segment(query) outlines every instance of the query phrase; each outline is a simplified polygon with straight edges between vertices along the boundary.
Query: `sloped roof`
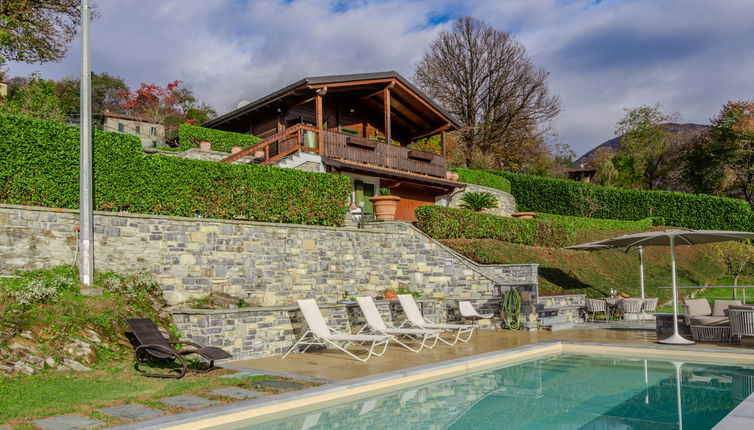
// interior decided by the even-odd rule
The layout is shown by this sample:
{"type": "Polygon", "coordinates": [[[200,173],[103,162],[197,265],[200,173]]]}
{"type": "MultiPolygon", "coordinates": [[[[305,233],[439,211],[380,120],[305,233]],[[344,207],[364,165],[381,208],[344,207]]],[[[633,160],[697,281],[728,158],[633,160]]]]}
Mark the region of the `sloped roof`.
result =
{"type": "Polygon", "coordinates": [[[462,124],[460,121],[437,104],[430,98],[396,71],[387,71],[383,72],[377,72],[353,74],[307,77],[276,91],[262,97],[250,103],[225,114],[206,123],[202,126],[211,128],[217,126],[254,110],[289,94],[296,90],[309,86],[352,82],[355,84],[359,82],[382,79],[395,79],[408,88],[419,97],[430,105],[442,115],[456,128],[461,128],[462,124]]]}

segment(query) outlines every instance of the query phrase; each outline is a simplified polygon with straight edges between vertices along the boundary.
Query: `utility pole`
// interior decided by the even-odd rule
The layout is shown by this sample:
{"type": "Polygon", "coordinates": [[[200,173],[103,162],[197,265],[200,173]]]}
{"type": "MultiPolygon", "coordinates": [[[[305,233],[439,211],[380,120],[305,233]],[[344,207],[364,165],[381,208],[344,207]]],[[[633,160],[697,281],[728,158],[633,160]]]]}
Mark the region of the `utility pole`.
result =
{"type": "Polygon", "coordinates": [[[90,52],[90,38],[89,34],[90,20],[89,0],[81,0],[81,38],[82,42],[80,92],[80,229],[79,246],[80,264],[79,268],[80,276],[80,282],[87,287],[92,287],[94,280],[93,217],[92,147],[91,91],[90,52]]]}

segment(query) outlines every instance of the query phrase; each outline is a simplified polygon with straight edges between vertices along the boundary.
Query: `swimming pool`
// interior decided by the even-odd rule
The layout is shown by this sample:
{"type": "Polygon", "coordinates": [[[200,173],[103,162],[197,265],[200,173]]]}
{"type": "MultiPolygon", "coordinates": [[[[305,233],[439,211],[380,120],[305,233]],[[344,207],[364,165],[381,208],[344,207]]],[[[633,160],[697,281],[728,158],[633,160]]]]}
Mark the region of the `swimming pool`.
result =
{"type": "Polygon", "coordinates": [[[754,390],[754,368],[727,364],[710,364],[652,359],[622,358],[562,353],[520,363],[431,383],[274,421],[246,426],[240,425],[236,428],[267,430],[364,429],[447,429],[451,430],[506,429],[675,429],[710,429],[754,390]]]}

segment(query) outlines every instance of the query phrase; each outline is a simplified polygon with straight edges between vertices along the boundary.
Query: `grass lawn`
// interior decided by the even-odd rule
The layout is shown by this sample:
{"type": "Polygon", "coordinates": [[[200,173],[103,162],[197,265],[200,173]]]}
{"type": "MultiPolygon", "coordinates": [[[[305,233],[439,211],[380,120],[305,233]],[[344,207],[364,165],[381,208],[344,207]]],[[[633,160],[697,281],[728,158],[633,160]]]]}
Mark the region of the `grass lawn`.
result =
{"type": "MultiPolygon", "coordinates": [[[[271,394],[278,392],[249,386],[251,382],[272,378],[264,375],[235,378],[220,378],[219,376],[236,372],[220,369],[207,373],[188,373],[183,379],[165,379],[141,377],[133,368],[132,362],[116,361],[105,367],[86,372],[45,371],[35,375],[0,378],[0,424],[13,428],[26,429],[36,428],[29,422],[34,419],[74,413],[102,421],[109,425],[123,424],[129,421],[112,417],[95,411],[100,408],[128,403],[136,403],[170,412],[179,412],[183,409],[156,402],[159,398],[188,394],[216,400],[217,404],[228,403],[231,399],[203,394],[208,391],[223,387],[238,387],[267,392],[271,394]]],[[[315,384],[298,381],[310,386],[315,384]]]]}

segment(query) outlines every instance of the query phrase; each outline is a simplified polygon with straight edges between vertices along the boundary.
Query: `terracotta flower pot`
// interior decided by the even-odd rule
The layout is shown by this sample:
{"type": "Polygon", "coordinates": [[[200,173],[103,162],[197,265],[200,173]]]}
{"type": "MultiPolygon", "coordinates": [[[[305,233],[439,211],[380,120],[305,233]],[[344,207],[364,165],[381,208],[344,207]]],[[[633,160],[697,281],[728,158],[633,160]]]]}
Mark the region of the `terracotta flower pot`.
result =
{"type": "Polygon", "coordinates": [[[386,300],[392,300],[397,299],[397,291],[388,289],[383,291],[383,298],[386,300]]]}
{"type": "Polygon", "coordinates": [[[512,213],[512,217],[516,218],[527,219],[531,219],[535,218],[536,214],[535,212],[514,212],[516,213],[512,213]]]}
{"type": "Polygon", "coordinates": [[[392,195],[387,195],[383,196],[379,196],[371,197],[369,200],[373,203],[376,216],[380,220],[394,220],[397,208],[397,205],[400,198],[392,195]]]}

